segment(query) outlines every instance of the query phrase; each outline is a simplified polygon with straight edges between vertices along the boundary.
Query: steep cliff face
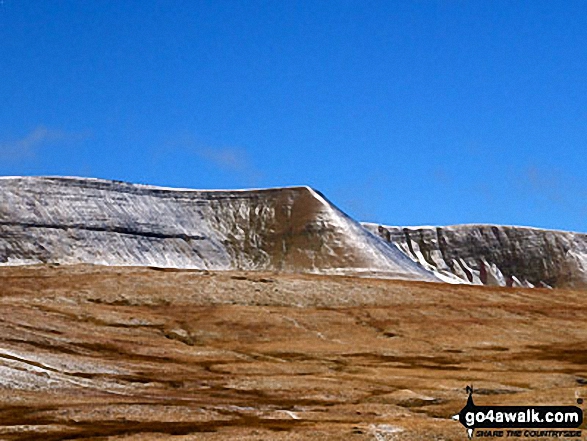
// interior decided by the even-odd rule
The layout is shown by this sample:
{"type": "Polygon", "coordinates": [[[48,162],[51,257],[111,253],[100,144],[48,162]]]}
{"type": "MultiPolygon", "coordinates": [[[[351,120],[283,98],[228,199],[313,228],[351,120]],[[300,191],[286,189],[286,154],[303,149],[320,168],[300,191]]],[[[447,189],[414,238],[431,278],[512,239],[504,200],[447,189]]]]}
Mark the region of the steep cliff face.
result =
{"type": "Polygon", "coordinates": [[[492,285],[570,287],[583,288],[587,287],[587,235],[576,233],[532,228],[490,225],[460,225],[445,227],[394,227],[368,223],[363,223],[364,227],[376,234],[417,262],[448,280],[456,278],[467,283],[492,285]]]}
{"type": "Polygon", "coordinates": [[[221,270],[273,270],[290,272],[341,273],[368,273],[397,278],[424,280],[437,280],[432,273],[367,231],[310,188],[300,187],[243,191],[203,191],[170,189],[94,179],[45,177],[12,177],[0,179],[0,264],[9,265],[43,263],[85,263],[126,266],[148,266],[221,270]]]}

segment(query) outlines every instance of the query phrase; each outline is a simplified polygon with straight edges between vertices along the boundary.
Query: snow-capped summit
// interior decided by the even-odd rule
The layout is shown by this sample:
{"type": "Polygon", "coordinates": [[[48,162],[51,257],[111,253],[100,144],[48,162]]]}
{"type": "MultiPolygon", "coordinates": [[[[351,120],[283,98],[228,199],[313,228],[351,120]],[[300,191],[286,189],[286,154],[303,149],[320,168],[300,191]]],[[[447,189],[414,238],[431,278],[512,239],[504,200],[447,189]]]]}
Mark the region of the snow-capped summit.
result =
{"type": "Polygon", "coordinates": [[[405,279],[438,280],[433,274],[362,227],[359,223],[348,217],[317,192],[308,187],[297,187],[238,191],[172,189],[96,179],[53,177],[8,177],[0,179],[0,264],[9,265],[44,263],[74,264],[79,263],[125,266],[148,266],[220,270],[270,270],[292,272],[366,274],[405,279]]]}

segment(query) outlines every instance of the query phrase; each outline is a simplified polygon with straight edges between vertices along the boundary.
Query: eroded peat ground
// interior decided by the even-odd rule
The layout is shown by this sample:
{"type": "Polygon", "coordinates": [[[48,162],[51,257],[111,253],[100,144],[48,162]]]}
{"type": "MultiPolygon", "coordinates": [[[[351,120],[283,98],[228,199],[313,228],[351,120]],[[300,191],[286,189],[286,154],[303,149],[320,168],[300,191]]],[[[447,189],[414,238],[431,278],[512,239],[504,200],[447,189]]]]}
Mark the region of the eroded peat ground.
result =
{"type": "Polygon", "coordinates": [[[100,439],[105,440],[233,440],[404,440],[466,440],[464,427],[449,418],[466,404],[465,385],[474,384],[477,404],[549,404],[574,405],[577,396],[587,397],[587,305],[583,291],[493,288],[341,277],[159,270],[146,268],[65,267],[0,268],[0,440],[100,439]]]}

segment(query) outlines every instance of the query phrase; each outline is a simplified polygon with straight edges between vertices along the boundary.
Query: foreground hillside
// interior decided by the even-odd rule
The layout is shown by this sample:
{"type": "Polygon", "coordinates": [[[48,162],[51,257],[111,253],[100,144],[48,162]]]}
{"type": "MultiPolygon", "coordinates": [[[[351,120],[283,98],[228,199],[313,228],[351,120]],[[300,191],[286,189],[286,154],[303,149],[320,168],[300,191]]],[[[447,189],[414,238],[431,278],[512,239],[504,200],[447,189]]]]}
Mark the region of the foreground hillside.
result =
{"type": "Polygon", "coordinates": [[[465,430],[449,418],[465,404],[464,386],[472,383],[477,391],[476,404],[575,404],[576,396],[587,397],[587,305],[582,291],[486,287],[329,276],[262,273],[187,271],[80,266],[60,267],[38,266],[0,268],[0,440],[98,439],[103,440],[315,440],[465,440],[465,430]]]}

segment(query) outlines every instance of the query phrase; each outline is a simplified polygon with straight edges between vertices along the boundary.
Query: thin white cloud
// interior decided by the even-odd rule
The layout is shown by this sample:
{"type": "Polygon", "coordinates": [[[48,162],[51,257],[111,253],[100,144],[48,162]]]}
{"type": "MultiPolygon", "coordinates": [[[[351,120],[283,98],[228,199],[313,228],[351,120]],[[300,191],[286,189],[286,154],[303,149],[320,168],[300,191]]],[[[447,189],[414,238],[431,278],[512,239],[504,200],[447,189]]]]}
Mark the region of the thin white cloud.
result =
{"type": "Polygon", "coordinates": [[[239,147],[219,147],[202,146],[194,148],[195,153],[201,158],[217,167],[217,168],[226,172],[231,172],[239,175],[246,185],[256,185],[262,175],[251,162],[249,155],[246,149],[239,147]]]}
{"type": "Polygon", "coordinates": [[[40,125],[21,138],[8,141],[4,141],[0,142],[0,160],[7,161],[18,161],[34,159],[38,153],[40,149],[46,145],[59,141],[67,141],[80,138],[79,134],[72,134],[60,130],[50,129],[42,125],[40,125]]]}
{"type": "Polygon", "coordinates": [[[230,171],[237,171],[242,172],[250,169],[251,167],[246,151],[241,148],[219,148],[203,147],[196,150],[198,155],[202,158],[215,164],[220,168],[230,171]]]}
{"type": "Polygon", "coordinates": [[[564,210],[567,214],[571,213],[585,215],[587,212],[587,206],[584,202],[587,195],[587,190],[581,180],[571,174],[561,169],[554,168],[543,168],[532,166],[526,170],[525,182],[533,195],[545,201],[560,210],[564,210]]]}
{"type": "Polygon", "coordinates": [[[171,151],[176,155],[179,153],[193,155],[213,166],[220,171],[233,173],[238,176],[241,180],[248,185],[254,185],[258,182],[262,175],[253,164],[247,150],[241,147],[220,147],[212,146],[199,142],[196,138],[191,135],[184,135],[169,143],[157,152],[157,156],[168,155],[171,151]]]}

